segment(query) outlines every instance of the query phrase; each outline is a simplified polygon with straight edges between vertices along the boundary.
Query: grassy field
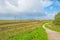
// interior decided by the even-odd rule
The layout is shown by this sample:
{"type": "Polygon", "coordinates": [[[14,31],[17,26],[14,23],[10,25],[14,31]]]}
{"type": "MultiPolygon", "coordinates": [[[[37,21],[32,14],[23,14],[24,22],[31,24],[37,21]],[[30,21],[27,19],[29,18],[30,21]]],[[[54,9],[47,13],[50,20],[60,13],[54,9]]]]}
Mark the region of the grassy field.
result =
{"type": "Polygon", "coordinates": [[[50,23],[46,25],[46,27],[54,31],[59,32],[60,32],[60,26],[56,25],[52,24],[54,23],[50,23]]]}
{"type": "Polygon", "coordinates": [[[46,34],[45,30],[41,27],[39,28],[37,28],[34,30],[29,31],[17,34],[18,35],[8,37],[7,40],[48,40],[47,34],[46,34]]]}
{"type": "Polygon", "coordinates": [[[46,23],[44,22],[50,22],[48,21],[33,20],[25,20],[21,21],[17,20],[19,21],[15,20],[16,21],[10,20],[1,20],[0,25],[0,40],[48,40],[48,39],[47,35],[45,31],[42,27],[42,24],[46,23]]]}

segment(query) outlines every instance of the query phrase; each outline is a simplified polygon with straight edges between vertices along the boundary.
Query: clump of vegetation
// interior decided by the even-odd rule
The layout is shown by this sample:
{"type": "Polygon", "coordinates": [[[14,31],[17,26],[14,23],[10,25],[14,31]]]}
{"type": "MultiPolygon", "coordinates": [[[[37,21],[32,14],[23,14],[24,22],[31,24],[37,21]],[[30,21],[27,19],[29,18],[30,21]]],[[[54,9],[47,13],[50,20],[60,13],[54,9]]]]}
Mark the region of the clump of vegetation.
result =
{"type": "Polygon", "coordinates": [[[55,14],[55,19],[53,23],[55,24],[53,25],[59,25],[60,27],[60,11],[56,16],[55,14]]]}

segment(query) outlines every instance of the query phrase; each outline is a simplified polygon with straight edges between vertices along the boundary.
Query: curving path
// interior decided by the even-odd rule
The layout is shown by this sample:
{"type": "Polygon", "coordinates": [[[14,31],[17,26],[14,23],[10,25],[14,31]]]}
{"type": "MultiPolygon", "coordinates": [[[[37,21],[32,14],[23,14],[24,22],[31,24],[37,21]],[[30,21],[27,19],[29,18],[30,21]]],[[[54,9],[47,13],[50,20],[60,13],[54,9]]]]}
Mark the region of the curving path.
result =
{"type": "Polygon", "coordinates": [[[60,40],[60,32],[56,32],[49,29],[44,26],[47,24],[49,23],[47,23],[43,25],[43,27],[46,31],[48,35],[48,40],[60,40]]]}

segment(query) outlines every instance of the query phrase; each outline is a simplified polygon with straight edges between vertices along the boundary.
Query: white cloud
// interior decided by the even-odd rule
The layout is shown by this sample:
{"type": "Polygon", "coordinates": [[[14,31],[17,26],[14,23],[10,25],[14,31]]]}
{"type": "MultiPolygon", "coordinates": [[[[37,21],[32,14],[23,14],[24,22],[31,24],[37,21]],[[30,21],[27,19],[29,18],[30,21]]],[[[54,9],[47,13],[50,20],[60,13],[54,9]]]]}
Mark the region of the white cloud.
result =
{"type": "Polygon", "coordinates": [[[46,16],[44,17],[47,19],[54,19],[56,14],[58,13],[55,11],[52,12],[52,13],[45,11],[46,16]]]}
{"type": "Polygon", "coordinates": [[[53,2],[49,0],[40,0],[40,5],[42,5],[42,7],[46,7],[51,5],[53,2]]]}
{"type": "Polygon", "coordinates": [[[17,11],[17,7],[11,4],[7,1],[6,0],[6,4],[7,6],[5,8],[7,12],[16,12],[17,11]]]}
{"type": "Polygon", "coordinates": [[[48,0],[4,0],[2,2],[0,5],[1,6],[3,7],[0,8],[1,9],[0,12],[7,12],[5,13],[10,12],[12,13],[17,12],[40,12],[38,11],[43,12],[44,10],[44,8],[52,4],[52,2],[48,0]],[[2,6],[3,4],[5,6],[2,6]],[[3,2],[4,1],[4,4],[3,2]]]}

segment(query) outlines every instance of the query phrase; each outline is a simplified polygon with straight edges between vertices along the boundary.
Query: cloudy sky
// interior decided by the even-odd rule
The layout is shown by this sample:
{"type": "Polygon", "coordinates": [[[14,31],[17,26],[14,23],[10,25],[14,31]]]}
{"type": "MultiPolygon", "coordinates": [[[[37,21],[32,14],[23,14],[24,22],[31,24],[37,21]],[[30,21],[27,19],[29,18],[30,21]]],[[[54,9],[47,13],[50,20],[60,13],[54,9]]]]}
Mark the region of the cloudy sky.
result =
{"type": "Polygon", "coordinates": [[[56,13],[60,11],[60,0],[0,0],[0,20],[49,20],[47,19],[51,20],[49,19],[54,19],[54,17],[56,14],[56,13]]]}

